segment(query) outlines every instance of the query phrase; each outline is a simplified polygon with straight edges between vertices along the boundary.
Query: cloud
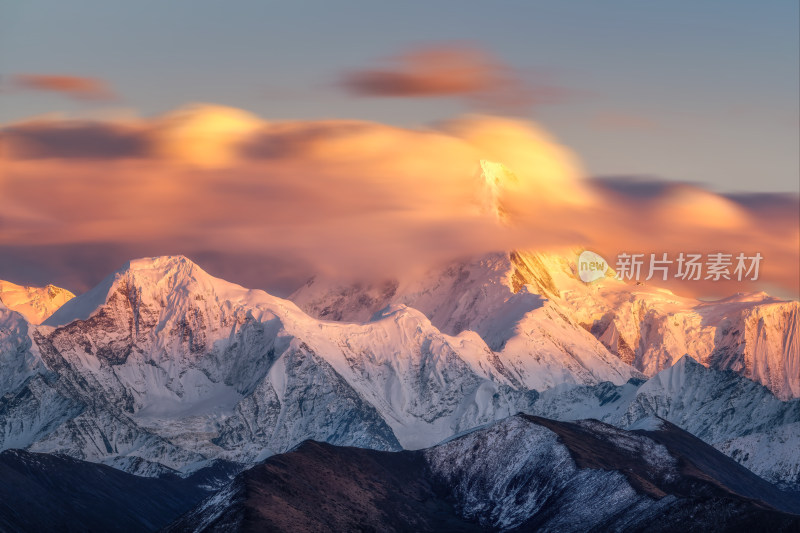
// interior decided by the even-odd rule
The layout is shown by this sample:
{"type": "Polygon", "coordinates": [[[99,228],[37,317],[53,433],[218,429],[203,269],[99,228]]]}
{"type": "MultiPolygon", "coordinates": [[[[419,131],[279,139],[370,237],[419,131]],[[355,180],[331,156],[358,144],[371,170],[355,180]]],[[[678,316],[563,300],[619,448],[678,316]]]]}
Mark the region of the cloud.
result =
{"type": "MultiPolygon", "coordinates": [[[[60,283],[80,292],[132,257],[180,253],[196,259],[208,271],[246,285],[286,293],[314,273],[346,277],[384,277],[474,254],[513,249],[559,249],[586,245],[610,260],[620,253],[739,252],[763,254],[762,282],[795,295],[798,291],[798,195],[719,195],[693,184],[629,178],[586,179],[577,156],[531,122],[486,116],[467,116],[418,130],[364,121],[342,120],[269,122],[236,109],[196,105],[157,118],[108,121],[55,120],[16,124],[0,131],[0,257],[0,279],[30,283],[60,283]]],[[[761,288],[760,283],[683,283],[670,285],[679,293],[722,295],[761,288]]]]}
{"type": "Polygon", "coordinates": [[[10,126],[0,131],[0,141],[17,159],[76,158],[89,158],[110,159],[132,157],[145,157],[148,153],[148,138],[144,131],[135,127],[95,122],[69,121],[36,121],[10,126]]]}
{"type": "Polygon", "coordinates": [[[40,74],[16,74],[11,77],[12,85],[20,89],[51,92],[58,93],[75,99],[86,100],[110,100],[116,97],[108,85],[102,80],[95,78],[66,75],[40,74]]]}
{"type": "Polygon", "coordinates": [[[547,85],[535,85],[510,66],[487,53],[473,47],[464,45],[440,45],[416,49],[387,59],[384,67],[346,72],[342,77],[341,84],[350,93],[359,96],[417,98],[444,97],[463,97],[473,104],[499,109],[517,109],[537,104],[548,103],[562,100],[567,93],[563,88],[547,85]]]}
{"type": "Polygon", "coordinates": [[[225,167],[237,157],[240,142],[263,123],[259,118],[240,110],[205,104],[194,104],[149,121],[121,120],[112,122],[56,119],[25,121],[8,126],[0,130],[0,140],[13,159],[46,159],[61,158],[118,159],[125,158],[158,159],[164,162],[172,161],[207,168],[225,167]]]}

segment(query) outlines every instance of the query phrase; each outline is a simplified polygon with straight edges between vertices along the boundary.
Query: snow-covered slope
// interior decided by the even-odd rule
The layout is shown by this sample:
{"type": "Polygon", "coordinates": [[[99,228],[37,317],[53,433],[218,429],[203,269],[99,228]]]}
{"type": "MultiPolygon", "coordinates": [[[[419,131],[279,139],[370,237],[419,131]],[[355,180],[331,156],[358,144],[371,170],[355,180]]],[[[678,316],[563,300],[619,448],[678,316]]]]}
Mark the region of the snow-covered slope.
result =
{"type": "Polygon", "coordinates": [[[18,312],[24,316],[29,323],[40,324],[59,308],[75,296],[70,291],[51,285],[44,287],[36,287],[22,286],[0,280],[0,302],[10,309],[18,312]]]}
{"type": "Polygon", "coordinates": [[[794,422],[765,430],[748,434],[725,441],[716,443],[715,447],[766,480],[781,487],[797,491],[800,490],[800,452],[797,448],[800,444],[800,422],[794,422]]]}
{"type": "Polygon", "coordinates": [[[609,383],[596,386],[561,386],[542,393],[530,411],[538,415],[561,420],[592,418],[624,428],[635,428],[645,420],[660,417],[697,436],[766,479],[799,490],[800,455],[797,429],[800,424],[800,398],[782,402],[766,388],[751,381],[732,371],[719,371],[707,368],[686,356],[671,367],[662,371],[646,382],[632,381],[620,387],[609,383]],[[755,447],[764,443],[763,448],[756,452],[755,447]]]}
{"type": "Polygon", "coordinates": [[[15,390],[31,376],[45,370],[41,361],[31,350],[32,343],[29,337],[30,324],[21,314],[10,309],[0,302],[0,397],[8,392],[15,390]]]}
{"type": "Polygon", "coordinates": [[[545,306],[536,307],[539,297],[522,292],[510,309],[511,317],[500,314],[483,330],[491,345],[472,330],[454,336],[442,333],[423,313],[403,305],[388,307],[366,324],[318,321],[305,314],[294,303],[214,278],[184,257],[164,257],[133,261],[92,290],[66,304],[40,327],[31,329],[14,361],[39,361],[47,371],[29,380],[31,363],[14,373],[0,409],[0,431],[4,444],[105,462],[130,455],[176,469],[190,470],[217,456],[246,463],[286,450],[307,438],[380,449],[417,448],[431,445],[450,435],[525,410],[536,396],[531,390],[566,383],[624,382],[637,373],[604,350],[592,336],[545,306]],[[529,317],[531,313],[553,314],[546,321],[529,317]]]}
{"type": "MultiPolygon", "coordinates": [[[[425,451],[426,458],[432,471],[450,490],[460,516],[477,521],[483,528],[495,530],[637,530],[647,524],[646,530],[652,528],[654,516],[668,522],[671,516],[680,515],[676,508],[692,507],[695,522],[704,522],[720,509],[705,499],[734,497],[755,500],[791,513],[800,509],[797,493],[788,496],[677,427],[658,419],[643,421],[635,431],[627,431],[593,420],[559,422],[544,418],[519,415],[470,433],[425,451]],[[695,502],[695,495],[703,495],[695,502]]],[[[721,525],[712,518],[705,527],[721,525]]],[[[676,523],[664,530],[681,529],[676,523]]]]}
{"type": "Polygon", "coordinates": [[[565,305],[575,320],[585,325],[613,352],[649,376],[671,366],[685,354],[689,354],[704,365],[722,370],[732,370],[768,387],[781,399],[800,397],[800,303],[772,298],[763,293],[742,294],[714,302],[703,302],[679,297],[663,290],[630,286],[614,280],[607,280],[598,285],[598,294],[588,306],[583,297],[566,295],[565,305]]]}
{"type": "Polygon", "coordinates": [[[535,412],[540,415],[563,420],[587,418],[594,418],[626,428],[641,419],[652,416],[664,418],[704,440],[712,443],[786,424],[800,421],[800,400],[781,401],[767,389],[731,371],[718,371],[704,367],[686,355],[674,365],[646,381],[633,381],[619,387],[609,383],[598,386],[560,387],[542,393],[535,404],[535,412]]]}
{"type": "MultiPolygon", "coordinates": [[[[686,354],[713,368],[733,370],[768,387],[781,399],[800,397],[800,303],[772,298],[763,293],[743,294],[715,302],[706,302],[680,297],[655,285],[632,284],[614,279],[611,270],[605,278],[590,284],[582,283],[575,274],[576,252],[544,253],[513,252],[492,254],[470,260],[456,262],[419,276],[374,284],[338,285],[330,280],[312,279],[289,298],[312,316],[334,320],[363,321],[376,310],[393,303],[401,303],[420,310],[442,331],[453,334],[469,329],[478,332],[491,347],[501,345],[520,329],[528,329],[533,337],[541,339],[556,331],[569,330],[565,337],[579,339],[576,329],[587,329],[612,354],[649,377],[671,366],[686,354]]],[[[567,347],[557,339],[547,352],[559,354],[559,360],[572,361],[573,346],[567,347]]],[[[546,388],[553,383],[536,383],[534,388],[546,388]]],[[[581,341],[587,351],[598,350],[581,341]]]]}
{"type": "Polygon", "coordinates": [[[611,381],[618,383],[640,375],[621,362],[581,326],[565,314],[553,298],[558,295],[558,289],[550,273],[538,256],[525,256],[513,254],[492,254],[472,261],[455,263],[421,278],[372,286],[339,287],[325,282],[312,280],[289,298],[311,315],[324,319],[359,321],[390,305],[404,305],[418,310],[430,319],[433,326],[452,336],[472,331],[480,336],[492,351],[503,354],[503,375],[511,382],[530,389],[544,390],[560,383],[596,383],[600,381],[611,381]]]}

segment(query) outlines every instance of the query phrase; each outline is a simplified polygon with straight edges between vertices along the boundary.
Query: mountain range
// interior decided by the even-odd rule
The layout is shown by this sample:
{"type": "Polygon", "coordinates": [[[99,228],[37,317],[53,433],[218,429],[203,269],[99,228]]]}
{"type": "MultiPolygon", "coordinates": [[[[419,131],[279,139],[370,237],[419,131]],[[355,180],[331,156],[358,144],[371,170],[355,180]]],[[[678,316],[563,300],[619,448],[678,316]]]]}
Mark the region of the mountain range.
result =
{"type": "MultiPolygon", "coordinates": [[[[264,472],[292,466],[288,458],[302,456],[298,469],[323,459],[308,455],[342,454],[344,464],[356,457],[388,457],[378,476],[391,493],[407,460],[415,488],[432,492],[431,509],[415,511],[425,527],[473,527],[509,530],[534,524],[555,529],[571,504],[566,500],[540,516],[541,509],[500,502],[482,503],[497,510],[466,510],[472,496],[458,488],[469,472],[445,472],[461,453],[454,443],[518,435],[506,442],[509,455],[530,453],[508,466],[525,471],[544,431],[555,432],[562,455],[597,438],[619,443],[616,435],[682,434],[680,447],[660,442],[680,464],[670,475],[687,476],[681,457],[699,448],[749,479],[716,500],[695,480],[674,486],[658,477],[658,465],[641,466],[649,481],[620,488],[660,502],[669,494],[681,502],[660,507],[636,495],[615,519],[598,524],[636,527],[636,504],[677,519],[697,512],[711,520],[767,520],[784,528],[794,504],[757,503],[740,488],[756,480],[792,501],[800,487],[800,361],[797,301],[782,301],[758,292],[709,303],[685,298],[656,287],[623,283],[612,276],[588,285],[575,278],[574,254],[511,252],[458,261],[416,277],[350,285],[315,277],[286,300],[214,278],[184,256],[133,260],[87,293],[66,300],[48,317],[26,313],[36,298],[0,301],[0,449],[103,464],[139,479],[188,479],[212,468],[238,477],[180,523],[191,529],[224,515],[238,524],[243,478],[277,490],[264,472]],[[504,519],[505,513],[521,513],[519,520],[504,519]]],[[[529,471],[516,481],[537,492],[529,471]]],[[[483,453],[474,455],[476,468],[490,469],[483,453]]],[[[712,479],[723,474],[714,466],[700,467],[712,479]]],[[[626,471],[616,463],[600,466],[600,471],[626,471]]]]}
{"type": "Polygon", "coordinates": [[[345,284],[323,279],[313,279],[289,297],[311,316],[329,320],[364,321],[389,304],[403,304],[420,310],[443,332],[454,335],[466,330],[476,331],[493,349],[503,345],[508,324],[521,330],[528,323],[550,323],[554,314],[563,315],[565,321],[588,330],[607,350],[648,377],[669,367],[687,353],[706,366],[721,370],[733,370],[766,386],[783,400],[800,397],[800,303],[773,298],[765,293],[737,294],[726,299],[709,302],[679,296],[656,285],[625,282],[617,279],[610,268],[603,280],[589,284],[581,282],[575,272],[579,250],[557,253],[500,253],[452,263],[421,276],[369,284],[345,284]],[[535,320],[537,315],[550,315],[543,320],[535,320]]]}

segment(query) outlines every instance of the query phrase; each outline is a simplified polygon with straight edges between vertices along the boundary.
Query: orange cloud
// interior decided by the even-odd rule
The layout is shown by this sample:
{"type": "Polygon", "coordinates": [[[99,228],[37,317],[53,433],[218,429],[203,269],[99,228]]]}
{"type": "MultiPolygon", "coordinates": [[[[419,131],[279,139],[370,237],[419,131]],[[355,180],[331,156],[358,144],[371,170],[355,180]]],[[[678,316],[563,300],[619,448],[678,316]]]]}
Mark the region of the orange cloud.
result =
{"type": "Polygon", "coordinates": [[[108,100],[114,98],[114,93],[106,83],[96,78],[83,77],[66,75],[36,74],[17,74],[12,77],[12,82],[14,86],[24,89],[59,93],[72,98],[88,100],[108,100]]]}
{"type": "Polygon", "coordinates": [[[304,121],[268,122],[238,110],[212,106],[194,106],[163,117],[115,122],[37,121],[0,130],[5,155],[0,164],[0,279],[30,283],[70,281],[66,288],[80,290],[100,280],[114,266],[133,257],[181,253],[199,260],[206,269],[246,285],[288,291],[314,272],[345,276],[387,276],[459,257],[506,249],[588,246],[612,261],[617,253],[760,252],[764,257],[760,282],[672,283],[675,292],[711,295],[770,288],[797,295],[800,276],[798,201],[797,195],[719,195],[695,185],[630,179],[587,180],[575,154],[530,122],[483,116],[464,117],[427,129],[408,129],[361,121],[304,121]],[[21,278],[14,275],[35,273],[40,279],[21,278]]]}
{"type": "Polygon", "coordinates": [[[417,49],[388,59],[386,67],[353,71],[343,74],[342,85],[354,95],[377,97],[431,97],[454,96],[464,97],[476,103],[503,108],[516,108],[543,103],[549,103],[563,99],[566,91],[559,87],[541,85],[535,86],[524,79],[515,69],[486,53],[475,48],[462,45],[443,45],[417,49]]]}

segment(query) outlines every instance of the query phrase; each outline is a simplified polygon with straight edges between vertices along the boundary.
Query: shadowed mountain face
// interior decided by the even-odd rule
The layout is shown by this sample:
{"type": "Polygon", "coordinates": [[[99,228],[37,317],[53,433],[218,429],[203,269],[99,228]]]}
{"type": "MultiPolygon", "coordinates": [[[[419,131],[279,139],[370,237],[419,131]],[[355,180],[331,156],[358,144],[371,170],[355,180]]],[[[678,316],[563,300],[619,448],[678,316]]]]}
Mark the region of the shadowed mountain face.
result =
{"type": "Polygon", "coordinates": [[[308,440],[294,451],[274,457],[238,476],[232,484],[173,525],[167,531],[296,531],[481,531],[479,525],[459,517],[444,485],[436,485],[421,452],[381,452],[349,447],[340,447],[308,440]]]}
{"type": "Polygon", "coordinates": [[[228,480],[235,471],[234,465],[220,463],[197,472],[187,479],[171,474],[155,478],[138,477],[108,466],[77,460],[66,456],[32,453],[20,450],[5,450],[0,456],[0,531],[63,531],[122,532],[155,531],[171,521],[210,494],[221,481],[228,480]]]}
{"type": "Polygon", "coordinates": [[[689,434],[659,419],[652,419],[640,430],[626,431],[592,420],[567,423],[520,414],[422,451],[380,452],[307,441],[289,453],[275,456],[237,476],[232,483],[171,525],[167,531],[518,531],[548,530],[749,531],[754,530],[795,531],[800,525],[800,495],[780,491],[689,434]]]}

